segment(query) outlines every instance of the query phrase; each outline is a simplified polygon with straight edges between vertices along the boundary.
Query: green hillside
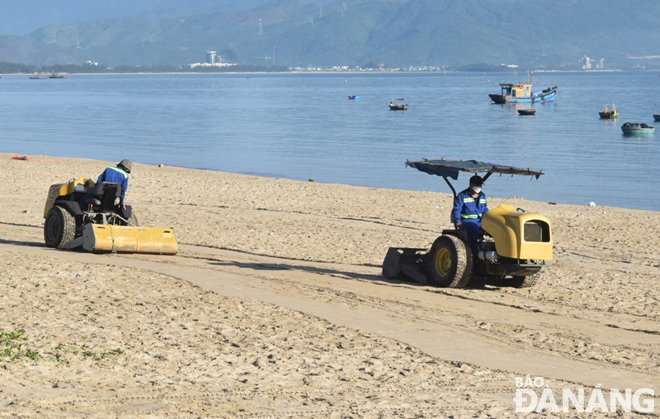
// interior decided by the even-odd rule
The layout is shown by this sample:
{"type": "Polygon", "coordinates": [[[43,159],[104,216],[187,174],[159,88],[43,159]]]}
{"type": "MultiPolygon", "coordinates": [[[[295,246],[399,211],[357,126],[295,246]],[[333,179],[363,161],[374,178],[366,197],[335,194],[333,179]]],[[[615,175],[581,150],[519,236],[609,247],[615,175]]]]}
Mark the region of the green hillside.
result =
{"type": "Polygon", "coordinates": [[[377,61],[389,67],[412,66],[460,66],[474,63],[499,64],[516,64],[522,67],[578,68],[580,58],[585,55],[595,59],[604,58],[608,67],[659,66],[660,60],[633,58],[660,55],[660,47],[656,46],[660,33],[660,3],[656,0],[560,0],[546,1],[516,0],[339,0],[322,6],[296,0],[272,0],[266,4],[242,11],[199,14],[187,17],[102,19],[75,24],[47,26],[22,37],[0,36],[0,61],[36,64],[99,62],[109,65],[182,65],[202,61],[206,50],[216,50],[225,57],[247,64],[263,64],[267,57],[274,57],[277,64],[292,66],[362,65],[377,61]]]}

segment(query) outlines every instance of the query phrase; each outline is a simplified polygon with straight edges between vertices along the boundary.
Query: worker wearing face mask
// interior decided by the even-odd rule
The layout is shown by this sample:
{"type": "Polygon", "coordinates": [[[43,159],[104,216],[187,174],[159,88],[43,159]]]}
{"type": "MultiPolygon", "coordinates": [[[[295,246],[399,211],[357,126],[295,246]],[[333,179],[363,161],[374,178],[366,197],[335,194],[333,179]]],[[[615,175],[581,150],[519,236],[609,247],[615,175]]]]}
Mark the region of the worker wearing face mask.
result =
{"type": "Polygon", "coordinates": [[[464,229],[468,231],[474,239],[478,239],[480,234],[482,216],[488,211],[486,195],[482,192],[483,179],[480,176],[476,175],[470,178],[470,187],[459,193],[456,197],[451,215],[451,220],[458,229],[464,229]]]}

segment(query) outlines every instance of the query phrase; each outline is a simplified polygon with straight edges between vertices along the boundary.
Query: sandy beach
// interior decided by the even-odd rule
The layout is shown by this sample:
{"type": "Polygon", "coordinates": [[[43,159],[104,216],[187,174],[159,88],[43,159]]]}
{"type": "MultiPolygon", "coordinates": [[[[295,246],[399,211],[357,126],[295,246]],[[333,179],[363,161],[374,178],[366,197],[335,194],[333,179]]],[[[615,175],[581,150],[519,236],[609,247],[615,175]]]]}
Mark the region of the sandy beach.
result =
{"type": "MultiPolygon", "coordinates": [[[[502,202],[550,217],[553,224],[555,260],[543,269],[536,287],[519,289],[484,283],[458,291],[383,279],[379,269],[389,246],[428,247],[449,223],[452,196],[448,193],[391,190],[279,179],[134,163],[126,201],[133,205],[142,226],[174,227],[180,248],[177,256],[133,255],[102,255],[50,249],[43,244],[43,209],[49,185],[83,176],[95,178],[112,162],[40,156],[27,161],[12,160],[12,154],[0,152],[0,259],[0,356],[0,414],[24,416],[111,417],[515,417],[515,377],[545,377],[545,384],[561,393],[561,388],[655,389],[655,413],[659,415],[660,355],[660,212],[533,202],[516,197],[488,199],[491,209],[502,202]]],[[[438,192],[448,189],[438,177],[438,192]]],[[[574,417],[603,417],[601,412],[574,417]]]]}

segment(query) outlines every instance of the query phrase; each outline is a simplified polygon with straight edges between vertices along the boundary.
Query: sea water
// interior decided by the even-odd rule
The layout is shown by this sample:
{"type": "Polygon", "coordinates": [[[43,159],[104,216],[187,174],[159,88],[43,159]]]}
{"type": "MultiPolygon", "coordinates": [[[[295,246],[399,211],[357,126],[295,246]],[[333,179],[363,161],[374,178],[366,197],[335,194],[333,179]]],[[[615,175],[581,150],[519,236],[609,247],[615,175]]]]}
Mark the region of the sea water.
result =
{"type": "MultiPolygon", "coordinates": [[[[442,179],[403,166],[406,160],[443,157],[475,160],[544,170],[540,179],[492,175],[483,189],[491,197],[517,196],[544,202],[603,205],[654,210],[660,208],[660,193],[656,192],[659,173],[660,132],[648,137],[625,137],[619,129],[624,122],[644,122],[652,126],[654,107],[660,96],[660,78],[655,72],[535,72],[534,91],[557,85],[559,89],[554,102],[512,105],[493,105],[487,94],[500,92],[498,83],[526,81],[527,73],[390,73],[191,75],[71,75],[66,79],[31,80],[28,76],[4,76],[0,81],[0,151],[27,155],[45,155],[79,157],[115,161],[127,158],[137,162],[178,166],[324,182],[389,188],[451,192],[442,179]],[[621,114],[618,120],[600,120],[597,112],[614,103],[621,114]],[[410,105],[407,111],[390,111],[388,105],[392,98],[402,99],[410,105]],[[518,116],[520,108],[536,108],[534,116],[518,116]],[[348,95],[359,95],[360,100],[348,100],[348,95]]],[[[469,174],[461,174],[455,183],[457,191],[467,187],[469,174]]]]}

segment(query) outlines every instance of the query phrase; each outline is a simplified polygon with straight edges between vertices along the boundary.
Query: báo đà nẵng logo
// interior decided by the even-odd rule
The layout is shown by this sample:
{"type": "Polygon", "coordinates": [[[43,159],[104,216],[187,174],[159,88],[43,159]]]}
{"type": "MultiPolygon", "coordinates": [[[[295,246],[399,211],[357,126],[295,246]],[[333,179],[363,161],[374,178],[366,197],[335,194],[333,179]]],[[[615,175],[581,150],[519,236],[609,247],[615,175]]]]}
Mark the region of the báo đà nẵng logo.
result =
{"type": "Polygon", "coordinates": [[[593,388],[563,388],[560,392],[552,389],[545,385],[544,377],[528,377],[516,377],[516,395],[514,399],[517,413],[544,412],[559,412],[568,413],[572,410],[581,413],[599,412],[608,413],[614,413],[618,411],[645,413],[652,413],[654,409],[654,390],[649,388],[643,388],[635,390],[629,389],[620,390],[616,389],[602,390],[600,384],[593,388]]]}

